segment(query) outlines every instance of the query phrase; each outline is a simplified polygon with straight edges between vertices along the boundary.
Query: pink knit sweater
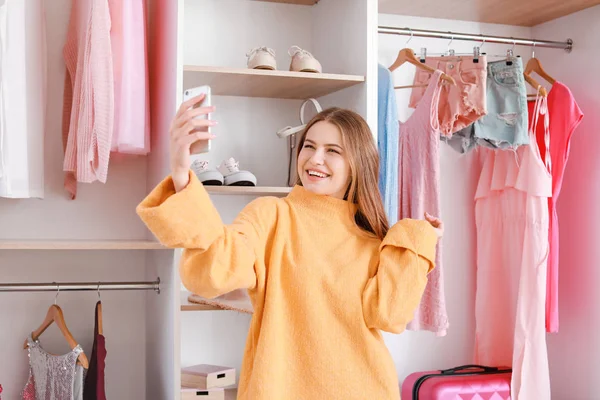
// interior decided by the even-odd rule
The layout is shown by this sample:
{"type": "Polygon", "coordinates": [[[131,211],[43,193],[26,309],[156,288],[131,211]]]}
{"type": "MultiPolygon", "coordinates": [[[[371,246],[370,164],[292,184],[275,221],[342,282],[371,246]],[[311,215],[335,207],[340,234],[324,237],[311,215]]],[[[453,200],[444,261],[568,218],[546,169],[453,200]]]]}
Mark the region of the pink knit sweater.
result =
{"type": "Polygon", "coordinates": [[[63,168],[66,172],[64,186],[74,199],[76,195],[77,181],[89,183],[95,181],[106,182],[113,130],[114,107],[113,70],[110,36],[110,14],[107,0],[73,0],[66,42],[63,51],[66,67],[63,118],[63,142],[65,154],[63,168]]]}

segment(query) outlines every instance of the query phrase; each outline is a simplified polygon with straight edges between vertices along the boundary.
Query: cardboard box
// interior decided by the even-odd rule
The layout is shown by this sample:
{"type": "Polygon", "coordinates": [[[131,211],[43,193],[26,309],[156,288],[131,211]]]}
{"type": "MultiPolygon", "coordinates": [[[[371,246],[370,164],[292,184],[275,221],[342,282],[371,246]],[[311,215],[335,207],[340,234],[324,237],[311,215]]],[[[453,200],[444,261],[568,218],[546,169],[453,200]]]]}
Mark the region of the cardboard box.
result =
{"type": "Polygon", "coordinates": [[[235,369],[227,367],[203,364],[187,367],[182,369],[181,378],[181,387],[201,389],[208,389],[218,387],[224,387],[234,385],[236,382],[236,376],[235,369]]]}

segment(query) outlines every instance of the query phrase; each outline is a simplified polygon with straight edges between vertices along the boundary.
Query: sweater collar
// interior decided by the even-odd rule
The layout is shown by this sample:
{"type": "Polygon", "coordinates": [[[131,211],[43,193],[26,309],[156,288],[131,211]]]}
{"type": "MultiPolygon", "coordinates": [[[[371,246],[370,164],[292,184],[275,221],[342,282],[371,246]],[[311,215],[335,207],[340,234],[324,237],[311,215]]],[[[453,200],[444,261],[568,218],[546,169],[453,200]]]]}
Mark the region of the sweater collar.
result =
{"type": "Polygon", "coordinates": [[[345,200],[339,199],[331,196],[316,194],[299,185],[295,185],[287,197],[287,199],[300,208],[317,212],[322,215],[326,216],[333,219],[337,219],[355,226],[355,216],[357,209],[357,205],[345,200]]]}

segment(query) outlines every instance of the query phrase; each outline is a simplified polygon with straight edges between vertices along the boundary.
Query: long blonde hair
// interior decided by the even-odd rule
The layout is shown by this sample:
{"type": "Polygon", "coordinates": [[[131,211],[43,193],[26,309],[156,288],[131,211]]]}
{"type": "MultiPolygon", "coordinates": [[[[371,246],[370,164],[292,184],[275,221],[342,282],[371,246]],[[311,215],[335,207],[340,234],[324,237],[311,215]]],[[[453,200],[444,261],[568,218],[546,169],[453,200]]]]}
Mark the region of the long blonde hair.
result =
{"type": "MultiPolygon", "coordinates": [[[[360,115],[353,111],[336,107],[332,107],[322,111],[309,122],[301,135],[297,148],[297,156],[303,147],[307,132],[316,123],[322,121],[328,122],[336,126],[341,133],[346,156],[350,165],[351,181],[347,190],[345,199],[357,205],[357,211],[355,218],[357,226],[383,240],[389,228],[378,184],[379,166],[379,155],[371,131],[367,123],[360,115]]],[[[299,176],[296,184],[302,185],[299,176]]]]}

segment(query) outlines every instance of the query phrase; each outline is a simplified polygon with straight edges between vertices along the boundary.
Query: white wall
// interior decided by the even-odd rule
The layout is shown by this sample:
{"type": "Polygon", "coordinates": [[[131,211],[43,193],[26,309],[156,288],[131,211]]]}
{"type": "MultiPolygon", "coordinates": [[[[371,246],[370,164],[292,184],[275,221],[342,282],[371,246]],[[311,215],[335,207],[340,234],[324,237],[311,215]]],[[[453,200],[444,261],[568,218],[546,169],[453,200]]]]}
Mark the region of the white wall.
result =
{"type": "MultiPolygon", "coordinates": [[[[386,341],[394,358],[400,380],[411,372],[423,370],[447,368],[472,362],[475,323],[474,316],[476,256],[474,210],[474,195],[477,173],[470,154],[462,156],[442,143],[441,160],[441,201],[442,215],[446,228],[443,241],[443,265],[445,277],[446,302],[450,326],[446,337],[436,337],[433,333],[407,331],[399,335],[385,334],[386,341]]],[[[447,20],[379,14],[379,25],[389,26],[519,37],[530,37],[531,32],[529,28],[447,20]]],[[[427,54],[447,52],[449,40],[414,37],[406,46],[409,36],[387,35],[379,34],[378,62],[387,67],[394,62],[399,50],[405,47],[412,47],[418,55],[421,47],[427,47],[427,54]]],[[[408,108],[410,89],[398,89],[396,93],[400,121],[406,121],[413,110],[408,108]]],[[[395,85],[411,85],[416,68],[407,64],[393,72],[395,85]]],[[[506,51],[510,46],[486,43],[481,51],[491,55],[506,55],[506,51]]],[[[451,47],[458,53],[472,53],[473,47],[479,43],[454,40],[451,47]]],[[[529,49],[517,46],[514,53],[528,59],[529,49]]],[[[487,60],[498,60],[491,57],[487,60]]]]}
{"type": "Polygon", "coordinates": [[[572,137],[570,154],[557,207],[560,227],[559,302],[560,324],[558,333],[548,335],[548,343],[553,399],[564,400],[584,400],[599,398],[600,384],[597,372],[600,366],[600,342],[598,334],[600,327],[600,296],[598,291],[600,250],[598,243],[600,220],[600,167],[598,131],[600,124],[600,79],[598,75],[600,64],[599,40],[600,36],[600,5],[535,27],[532,32],[536,38],[548,38],[556,40],[574,39],[574,48],[570,54],[559,50],[537,49],[536,54],[549,74],[569,87],[583,112],[584,118],[572,137]]]}
{"type": "MultiPolygon", "coordinates": [[[[48,63],[48,92],[47,127],[45,141],[45,199],[0,199],[0,239],[146,239],[146,229],[135,213],[135,207],[146,194],[146,157],[111,157],[107,184],[79,184],[77,200],[69,201],[63,187],[62,115],[63,91],[65,68],[62,55],[71,6],[71,0],[46,0],[48,63]]],[[[145,251],[36,251],[0,250],[0,282],[105,281],[145,280],[145,251]]],[[[104,331],[107,338],[106,382],[108,398],[145,398],[145,336],[140,334],[145,328],[145,292],[103,292],[102,297],[104,305],[104,331]]],[[[40,293],[0,293],[0,382],[4,389],[3,398],[16,399],[27,378],[27,353],[22,348],[25,337],[40,325],[54,299],[54,292],[40,293]]],[[[90,357],[93,337],[94,307],[97,297],[95,292],[70,292],[59,295],[58,304],[63,308],[67,326],[90,357]]],[[[47,350],[57,353],[65,352],[67,347],[56,327],[51,326],[40,339],[47,350]]]]}

